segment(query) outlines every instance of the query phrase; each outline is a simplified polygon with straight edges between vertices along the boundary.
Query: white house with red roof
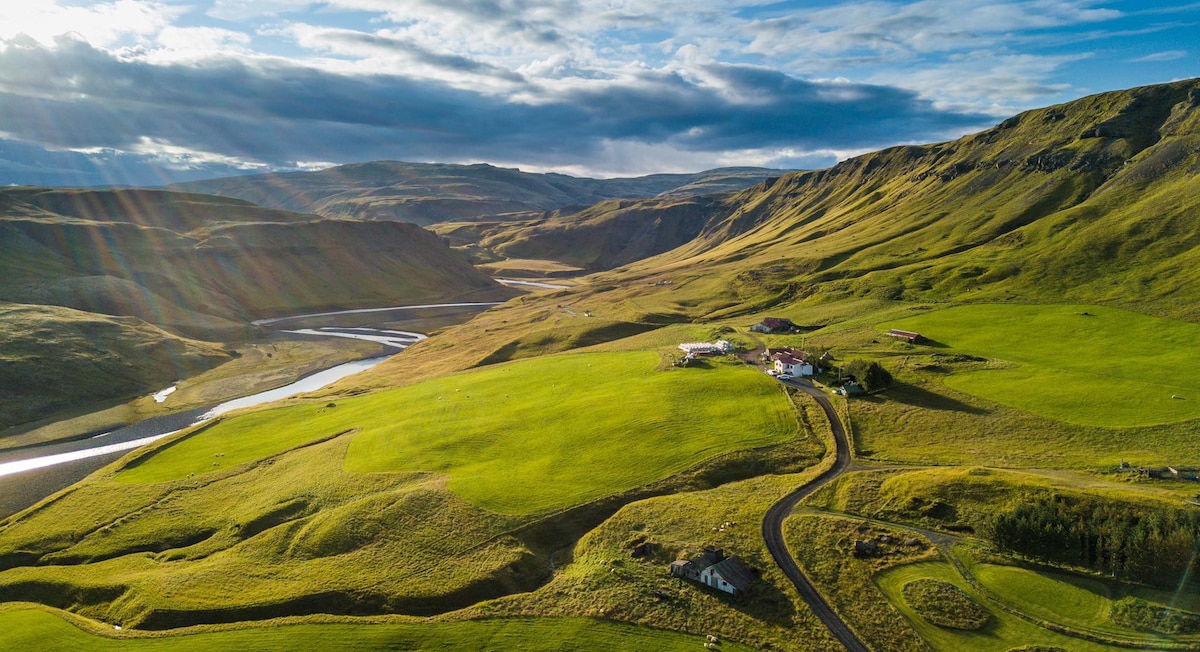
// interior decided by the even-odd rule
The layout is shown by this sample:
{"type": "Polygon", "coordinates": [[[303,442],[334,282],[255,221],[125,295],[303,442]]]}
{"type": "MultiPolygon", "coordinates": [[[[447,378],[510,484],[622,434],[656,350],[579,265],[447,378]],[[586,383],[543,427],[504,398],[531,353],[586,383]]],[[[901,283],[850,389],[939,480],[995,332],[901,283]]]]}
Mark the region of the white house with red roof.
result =
{"type": "Polygon", "coordinates": [[[796,357],[786,353],[779,353],[772,357],[774,368],[776,372],[781,375],[787,374],[796,377],[809,377],[814,375],[814,366],[809,362],[800,357],[796,357]]]}

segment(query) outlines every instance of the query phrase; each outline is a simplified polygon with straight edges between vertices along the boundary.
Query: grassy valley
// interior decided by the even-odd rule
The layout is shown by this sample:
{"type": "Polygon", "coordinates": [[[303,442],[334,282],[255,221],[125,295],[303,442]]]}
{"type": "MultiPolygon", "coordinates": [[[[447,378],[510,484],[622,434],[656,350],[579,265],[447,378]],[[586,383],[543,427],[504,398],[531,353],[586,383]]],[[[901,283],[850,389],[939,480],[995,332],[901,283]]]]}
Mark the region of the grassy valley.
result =
{"type": "MultiPolygon", "coordinates": [[[[1198,603],[1197,410],[1195,269],[1200,85],[1194,80],[1113,93],[1026,113],[955,142],[888,149],[720,196],[644,198],[513,220],[469,220],[437,227],[462,257],[437,249],[438,260],[473,256],[495,274],[517,269],[527,278],[595,271],[560,288],[534,289],[440,332],[376,368],[308,396],[220,418],[130,454],[80,483],[0,522],[0,598],[9,641],[23,641],[22,626],[70,645],[183,649],[221,643],[287,649],[299,638],[354,648],[533,647],[836,649],[840,645],[764,540],[764,514],[799,487],[829,479],[783,521],[782,541],[806,577],[864,648],[880,650],[1196,649],[1198,603]],[[840,434],[812,394],[763,374],[760,351],[782,345],[833,355],[814,381],[848,432],[849,461],[835,460],[840,434]],[[708,547],[738,555],[756,581],[735,597],[667,573],[668,563],[697,556],[708,547]],[[858,360],[881,364],[891,385],[866,395],[833,394],[858,360]],[[730,340],[737,352],[680,363],[679,342],[730,340]],[[750,328],[765,317],[788,317],[797,328],[769,334],[750,328]],[[887,336],[888,329],[918,331],[916,342],[887,336]]],[[[367,229],[376,244],[398,223],[324,221],[198,227],[154,236],[237,250],[316,250],[361,278],[389,249],[339,252],[321,246],[342,236],[296,242],[295,233],[367,229]]],[[[232,321],[320,302],[280,290],[271,303],[229,290],[218,273],[211,316],[232,321]]],[[[375,164],[336,175],[378,173],[377,187],[397,168],[375,164]]],[[[477,271],[454,266],[447,274],[472,289],[477,271]]],[[[282,193],[288,179],[277,176],[254,192],[282,193]]],[[[264,262],[263,288],[283,263],[264,262]]],[[[370,282],[355,301],[376,305],[370,282]]],[[[332,175],[296,177],[315,188],[332,175]]],[[[288,201],[320,203],[317,190],[288,201]]],[[[36,273],[43,256],[30,254],[26,269],[36,273]]],[[[448,286],[422,276],[427,291],[448,286]]]]}
{"type": "MultiPolygon", "coordinates": [[[[231,359],[233,349],[264,337],[267,333],[249,323],[252,319],[324,310],[438,301],[503,299],[515,294],[454,257],[434,235],[408,224],[351,222],[270,209],[226,198],[148,190],[75,190],[12,188],[0,192],[0,251],[0,300],[8,307],[0,316],[0,332],[5,339],[4,393],[12,401],[0,419],[0,428],[106,407],[159,389],[231,359]]],[[[344,356],[361,355],[361,347],[346,346],[344,356]]]]}

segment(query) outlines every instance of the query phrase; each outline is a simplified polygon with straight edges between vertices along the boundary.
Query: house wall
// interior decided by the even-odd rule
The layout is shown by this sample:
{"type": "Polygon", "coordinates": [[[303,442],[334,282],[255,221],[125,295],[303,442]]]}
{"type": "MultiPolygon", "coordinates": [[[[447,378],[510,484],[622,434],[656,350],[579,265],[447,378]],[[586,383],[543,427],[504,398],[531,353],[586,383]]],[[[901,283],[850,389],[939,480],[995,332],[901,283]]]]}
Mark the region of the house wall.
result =
{"type": "Polygon", "coordinates": [[[710,569],[704,569],[700,575],[700,582],[710,587],[732,594],[735,592],[734,587],[727,582],[717,573],[710,572],[710,569]]]}

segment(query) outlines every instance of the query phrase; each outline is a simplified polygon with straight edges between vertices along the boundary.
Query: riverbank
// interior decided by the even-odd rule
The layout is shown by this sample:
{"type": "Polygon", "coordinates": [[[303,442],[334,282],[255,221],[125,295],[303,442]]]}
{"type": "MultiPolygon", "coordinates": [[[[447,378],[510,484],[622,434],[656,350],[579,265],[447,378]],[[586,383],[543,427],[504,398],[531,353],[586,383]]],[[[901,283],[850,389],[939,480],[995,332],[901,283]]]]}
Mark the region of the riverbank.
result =
{"type": "Polygon", "coordinates": [[[491,304],[451,304],[394,307],[389,310],[351,311],[296,317],[308,323],[316,316],[341,324],[274,333],[271,341],[252,344],[236,360],[200,376],[177,383],[171,393],[156,392],[130,403],[48,425],[0,441],[0,518],[7,517],[80,480],[137,447],[224,413],[322,389],[348,376],[370,368],[426,337],[423,333],[398,329],[401,325],[463,322],[491,304]],[[344,326],[347,318],[355,318],[356,326],[344,326]],[[376,322],[373,328],[361,323],[365,318],[376,322]],[[335,365],[326,364],[331,358],[338,361],[335,365]],[[141,419],[128,419],[132,415],[142,415],[141,419]],[[218,395],[218,400],[200,401],[218,395]],[[291,382],[279,383],[281,376],[291,382]]]}

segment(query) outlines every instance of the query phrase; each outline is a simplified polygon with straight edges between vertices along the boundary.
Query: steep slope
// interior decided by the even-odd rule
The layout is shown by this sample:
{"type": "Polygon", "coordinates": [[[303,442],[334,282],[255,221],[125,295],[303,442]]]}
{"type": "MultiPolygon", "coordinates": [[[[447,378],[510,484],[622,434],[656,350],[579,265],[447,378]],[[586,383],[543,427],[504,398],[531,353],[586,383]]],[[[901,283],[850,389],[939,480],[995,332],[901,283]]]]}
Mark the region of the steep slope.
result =
{"type": "Polygon", "coordinates": [[[647,200],[618,200],[603,202],[578,212],[554,212],[536,220],[506,226],[503,222],[477,245],[506,258],[549,259],[581,267],[590,271],[609,269],[671,250],[692,240],[700,234],[703,228],[725,206],[719,197],[673,197],[647,200]]]}
{"type": "Polygon", "coordinates": [[[251,318],[328,308],[372,306],[458,297],[499,298],[511,294],[452,255],[436,236],[410,224],[335,220],[265,209],[239,201],[204,196],[140,191],[58,191],[14,189],[0,193],[5,211],[0,220],[0,300],[66,306],[99,313],[134,316],[182,332],[225,338],[237,337],[251,318]]]}
{"type": "Polygon", "coordinates": [[[451,220],[501,214],[553,210],[569,206],[588,205],[608,199],[650,197],[661,194],[685,196],[740,190],[782,172],[759,168],[725,168],[692,174],[662,174],[636,178],[590,179],[557,174],[535,174],[483,164],[465,165],[374,162],[341,166],[320,171],[236,177],[173,185],[174,189],[237,197],[265,206],[338,217],[397,220],[425,225],[451,220]]]}
{"type": "Polygon", "coordinates": [[[74,406],[81,397],[97,402],[144,394],[166,387],[173,382],[230,359],[230,354],[217,345],[179,337],[132,317],[113,317],[58,307],[0,303],[0,401],[5,407],[0,412],[0,429],[28,421],[74,406]]]}
{"type": "MultiPolygon", "coordinates": [[[[1200,317],[1196,285],[1200,239],[1200,82],[1193,80],[1092,96],[1072,103],[1023,113],[981,133],[943,144],[894,148],[850,159],[826,170],[791,174],[730,196],[699,200],[687,226],[698,235],[668,252],[631,265],[632,278],[678,273],[707,276],[703,297],[686,297],[675,287],[669,293],[687,303],[712,305],[715,293],[725,293],[723,310],[797,300],[815,294],[921,300],[1075,300],[1115,302],[1191,318],[1200,317]]],[[[680,200],[660,198],[631,205],[605,204],[583,211],[490,230],[483,239],[504,254],[564,260],[598,269],[629,263],[628,233],[669,248],[679,230],[680,200]]]]}
{"type": "Polygon", "coordinates": [[[957,298],[1051,300],[1064,297],[1137,303],[1155,302],[1190,315],[1200,231],[1194,217],[1200,207],[1200,82],[1190,81],[1093,96],[1069,104],[1025,113],[982,133],[942,145],[896,148],[852,159],[825,171],[792,175],[741,194],[737,210],[708,226],[697,240],[652,263],[759,267],[765,283],[801,284],[792,291],[835,291],[924,300],[957,298]]]}

